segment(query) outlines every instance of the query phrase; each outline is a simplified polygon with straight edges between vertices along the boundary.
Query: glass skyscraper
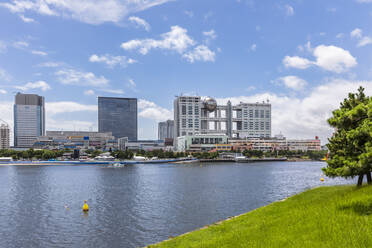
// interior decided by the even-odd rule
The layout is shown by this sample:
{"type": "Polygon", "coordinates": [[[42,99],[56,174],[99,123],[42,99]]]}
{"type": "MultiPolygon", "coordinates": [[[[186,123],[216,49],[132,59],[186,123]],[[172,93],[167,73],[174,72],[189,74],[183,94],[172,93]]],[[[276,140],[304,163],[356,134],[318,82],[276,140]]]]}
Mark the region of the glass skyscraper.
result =
{"type": "Polygon", "coordinates": [[[24,94],[19,93],[15,96],[14,115],[14,147],[31,147],[38,137],[45,135],[45,114],[44,97],[33,94],[24,94]]]}
{"type": "Polygon", "coordinates": [[[131,141],[137,141],[137,131],[138,127],[137,116],[137,98],[125,98],[103,97],[98,97],[98,126],[99,132],[112,132],[112,134],[116,139],[126,137],[131,141]]]}

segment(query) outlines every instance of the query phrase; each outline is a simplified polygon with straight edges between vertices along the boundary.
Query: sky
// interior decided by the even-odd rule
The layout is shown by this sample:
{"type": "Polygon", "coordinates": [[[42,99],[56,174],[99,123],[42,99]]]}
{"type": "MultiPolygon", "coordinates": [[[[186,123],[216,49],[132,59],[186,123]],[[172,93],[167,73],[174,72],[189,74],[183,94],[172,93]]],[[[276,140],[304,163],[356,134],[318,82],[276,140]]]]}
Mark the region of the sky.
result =
{"type": "Polygon", "coordinates": [[[176,95],[194,95],[215,97],[220,105],[230,100],[234,103],[245,102],[270,101],[272,105],[272,135],[281,133],[288,138],[312,138],[318,135],[325,144],[333,131],[326,121],[349,92],[356,91],[359,86],[364,86],[368,95],[372,95],[372,0],[266,0],[105,0],[1,0],[0,5],[0,118],[12,126],[14,95],[18,92],[39,94],[46,98],[46,130],[97,130],[97,96],[130,97],[138,98],[139,130],[138,136],[142,139],[157,139],[157,122],[173,118],[173,101],[176,95]]]}

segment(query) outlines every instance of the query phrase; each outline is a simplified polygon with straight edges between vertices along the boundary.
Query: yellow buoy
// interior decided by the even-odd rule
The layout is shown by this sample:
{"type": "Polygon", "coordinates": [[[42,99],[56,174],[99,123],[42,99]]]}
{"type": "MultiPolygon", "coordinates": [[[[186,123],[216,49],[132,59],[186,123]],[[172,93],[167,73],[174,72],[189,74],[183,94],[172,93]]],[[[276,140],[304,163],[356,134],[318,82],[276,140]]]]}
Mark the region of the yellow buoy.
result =
{"type": "Polygon", "coordinates": [[[322,183],[324,180],[324,178],[319,179],[321,180],[322,183]]]}
{"type": "Polygon", "coordinates": [[[89,207],[86,200],[85,199],[83,207],[83,211],[85,212],[89,211],[89,207]]]}

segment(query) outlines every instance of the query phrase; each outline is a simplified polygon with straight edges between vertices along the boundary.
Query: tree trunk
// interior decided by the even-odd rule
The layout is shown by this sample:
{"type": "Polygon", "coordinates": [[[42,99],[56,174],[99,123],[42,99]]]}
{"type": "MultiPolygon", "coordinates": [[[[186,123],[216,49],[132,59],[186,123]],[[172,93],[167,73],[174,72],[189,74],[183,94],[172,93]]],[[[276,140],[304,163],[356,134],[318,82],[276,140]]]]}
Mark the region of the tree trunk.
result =
{"type": "Polygon", "coordinates": [[[372,183],[372,181],[371,172],[369,172],[365,175],[367,175],[367,181],[370,186],[372,183]]]}
{"type": "Polygon", "coordinates": [[[358,187],[362,186],[364,174],[362,174],[358,176],[358,180],[357,185],[358,187]]]}

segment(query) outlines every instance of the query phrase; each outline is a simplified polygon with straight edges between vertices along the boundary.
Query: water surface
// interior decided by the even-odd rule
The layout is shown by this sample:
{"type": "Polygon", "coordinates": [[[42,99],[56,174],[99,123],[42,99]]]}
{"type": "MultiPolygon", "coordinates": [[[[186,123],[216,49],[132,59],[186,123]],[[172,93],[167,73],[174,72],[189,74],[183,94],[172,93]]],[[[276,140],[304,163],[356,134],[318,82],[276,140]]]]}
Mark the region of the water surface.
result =
{"type": "Polygon", "coordinates": [[[142,247],[201,227],[251,210],[319,185],[343,184],[353,182],[340,179],[326,179],[324,183],[319,182],[322,175],[321,169],[326,164],[321,162],[267,162],[246,164],[230,163],[181,165],[169,164],[136,165],[119,168],[104,166],[13,166],[0,166],[0,247],[142,247]],[[85,215],[81,210],[84,199],[89,201],[90,211],[85,215]]]}

